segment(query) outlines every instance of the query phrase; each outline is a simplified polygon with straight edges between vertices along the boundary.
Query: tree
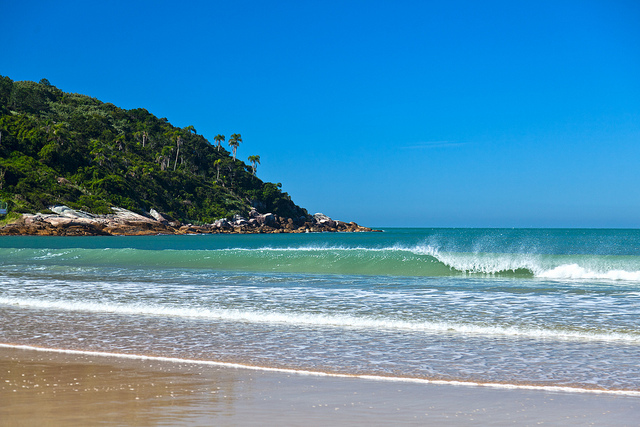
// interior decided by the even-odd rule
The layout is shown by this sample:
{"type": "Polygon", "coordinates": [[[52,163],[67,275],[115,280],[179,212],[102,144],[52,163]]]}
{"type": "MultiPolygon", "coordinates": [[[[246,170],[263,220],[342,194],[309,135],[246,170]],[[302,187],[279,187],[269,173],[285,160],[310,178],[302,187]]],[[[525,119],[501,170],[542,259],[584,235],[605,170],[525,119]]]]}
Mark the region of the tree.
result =
{"type": "Polygon", "coordinates": [[[225,136],[220,134],[219,134],[215,136],[214,139],[217,143],[218,152],[220,150],[221,146],[221,142],[224,142],[225,140],[225,136]]]}
{"type": "Polygon", "coordinates": [[[214,167],[215,167],[217,171],[216,182],[218,182],[219,178],[219,176],[222,160],[220,159],[218,159],[214,161],[214,167]]]}
{"type": "Polygon", "coordinates": [[[123,151],[124,149],[125,136],[124,134],[120,134],[115,142],[117,147],[119,151],[123,151]]]}
{"type": "Polygon", "coordinates": [[[180,150],[180,148],[183,143],[182,137],[178,136],[176,141],[177,147],[176,157],[174,165],[174,171],[176,170],[178,158],[180,150]]]}
{"type": "Polygon", "coordinates": [[[173,147],[169,146],[164,146],[162,149],[161,154],[157,159],[158,162],[160,162],[161,168],[163,171],[170,167],[170,158],[173,151],[173,147]]]}
{"type": "Polygon", "coordinates": [[[237,149],[239,145],[242,141],[241,135],[239,134],[232,134],[228,143],[232,148],[233,156],[233,160],[236,160],[236,155],[237,149]]]}
{"type": "Polygon", "coordinates": [[[53,140],[57,141],[59,145],[64,145],[64,143],[69,137],[69,133],[66,128],[65,123],[54,124],[51,130],[53,136],[47,141],[53,140]]]}
{"type": "Polygon", "coordinates": [[[255,176],[257,168],[257,164],[260,164],[260,156],[258,155],[253,155],[248,157],[248,160],[251,162],[253,170],[253,175],[255,176]]]}
{"type": "Polygon", "coordinates": [[[143,122],[141,126],[140,125],[140,130],[137,134],[142,137],[142,145],[143,149],[145,147],[147,142],[149,142],[149,135],[151,131],[151,127],[148,122],[143,122]]]}
{"type": "Polygon", "coordinates": [[[0,112],[7,108],[10,102],[13,88],[13,81],[9,77],[5,77],[0,75],[0,112]]]}
{"type": "MultiPolygon", "coordinates": [[[[84,95],[64,93],[53,86],[31,82],[15,82],[0,75],[0,194],[4,199],[15,200],[17,211],[36,212],[54,204],[61,204],[95,213],[109,213],[111,206],[123,207],[140,213],[153,208],[179,221],[199,221],[207,223],[234,213],[250,211],[252,201],[263,202],[264,183],[255,177],[260,162],[256,155],[253,170],[247,158],[234,160],[223,135],[208,142],[190,126],[176,128],[164,118],[157,118],[144,109],[125,110],[84,95]],[[181,171],[177,172],[177,163],[181,163],[181,171]]],[[[271,212],[278,216],[296,218],[305,214],[275,187],[271,212]]],[[[233,137],[236,148],[242,140],[239,134],[233,137]]]]}

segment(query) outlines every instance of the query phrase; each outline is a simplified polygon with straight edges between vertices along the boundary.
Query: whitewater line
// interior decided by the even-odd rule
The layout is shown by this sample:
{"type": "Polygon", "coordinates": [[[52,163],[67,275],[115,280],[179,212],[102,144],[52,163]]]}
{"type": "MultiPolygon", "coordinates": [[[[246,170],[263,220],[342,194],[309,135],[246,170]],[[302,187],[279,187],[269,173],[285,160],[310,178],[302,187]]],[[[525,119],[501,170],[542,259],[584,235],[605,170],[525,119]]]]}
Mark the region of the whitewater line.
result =
{"type": "Polygon", "coordinates": [[[139,355],[141,354],[115,353],[107,352],[50,348],[27,345],[0,343],[0,348],[45,352],[64,354],[135,360],[144,360],[173,363],[181,363],[258,371],[325,377],[372,380],[376,381],[403,382],[422,384],[462,386],[471,387],[485,387],[499,389],[508,389],[597,394],[632,396],[640,397],[640,391],[628,390],[591,389],[567,386],[555,386],[515,384],[452,380],[439,380],[423,378],[384,376],[376,375],[331,373],[327,372],[258,366],[245,364],[195,359],[186,359],[174,357],[139,355]]]}
{"type": "Polygon", "coordinates": [[[306,326],[386,330],[398,330],[445,334],[463,334],[491,336],[503,336],[519,338],[592,341],[640,343],[640,335],[632,335],[614,332],[608,334],[581,332],[560,332],[541,329],[533,329],[510,327],[468,325],[451,323],[423,322],[414,322],[399,320],[382,320],[371,318],[361,318],[350,316],[251,311],[232,309],[203,309],[115,304],[102,304],[98,303],[33,300],[0,297],[0,304],[12,306],[75,312],[110,313],[128,315],[157,316],[203,319],[261,324],[302,325],[306,326]]]}

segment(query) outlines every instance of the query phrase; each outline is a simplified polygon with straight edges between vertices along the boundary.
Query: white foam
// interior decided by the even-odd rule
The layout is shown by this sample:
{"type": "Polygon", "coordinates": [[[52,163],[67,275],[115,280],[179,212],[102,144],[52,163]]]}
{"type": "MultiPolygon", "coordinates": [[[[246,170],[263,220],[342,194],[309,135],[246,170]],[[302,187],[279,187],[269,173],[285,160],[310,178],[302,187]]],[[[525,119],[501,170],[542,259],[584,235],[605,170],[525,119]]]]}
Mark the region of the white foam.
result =
{"type": "Polygon", "coordinates": [[[640,343],[640,335],[628,333],[604,333],[581,331],[562,331],[550,329],[476,325],[447,322],[419,322],[333,314],[331,315],[252,310],[188,308],[155,305],[123,304],[109,304],[94,302],[77,302],[0,297],[0,304],[22,306],[30,308],[99,313],[112,313],[128,315],[141,315],[194,318],[201,318],[214,320],[265,324],[263,323],[325,327],[334,327],[385,330],[404,330],[417,332],[501,336],[542,339],[621,342],[640,343]]]}
{"type": "Polygon", "coordinates": [[[443,252],[434,246],[426,245],[408,249],[413,253],[431,256],[453,269],[463,272],[471,273],[492,274],[525,269],[531,271],[534,277],[560,280],[564,279],[581,280],[607,280],[640,282],[640,270],[625,270],[610,265],[610,260],[599,260],[597,256],[583,256],[584,262],[591,265],[587,266],[582,266],[577,263],[564,263],[557,266],[558,260],[570,256],[556,255],[542,255],[525,253],[521,254],[499,253],[467,253],[443,252]]]}
{"type": "Polygon", "coordinates": [[[497,273],[521,270],[528,270],[534,274],[542,270],[540,256],[535,254],[489,253],[461,252],[450,252],[442,251],[436,247],[428,245],[405,249],[413,253],[420,255],[427,255],[436,259],[452,269],[465,273],[493,275],[497,273]]]}
{"type": "Polygon", "coordinates": [[[378,381],[403,382],[438,385],[446,385],[476,387],[484,387],[500,389],[511,389],[579,393],[586,393],[631,396],[640,396],[640,391],[628,390],[591,389],[567,386],[552,386],[517,384],[493,383],[486,383],[470,381],[444,380],[439,380],[424,378],[381,376],[357,374],[329,373],[320,371],[299,370],[293,369],[258,366],[216,361],[157,356],[152,356],[133,354],[48,348],[26,345],[0,343],[0,348],[5,348],[76,355],[137,360],[148,360],[162,362],[224,367],[229,368],[312,376],[371,380],[378,381]]]}
{"type": "Polygon", "coordinates": [[[573,264],[565,264],[546,271],[540,272],[537,276],[542,278],[559,279],[596,279],[612,280],[635,281],[640,281],[640,271],[608,270],[610,271],[596,271],[582,267],[575,263],[573,264]]]}

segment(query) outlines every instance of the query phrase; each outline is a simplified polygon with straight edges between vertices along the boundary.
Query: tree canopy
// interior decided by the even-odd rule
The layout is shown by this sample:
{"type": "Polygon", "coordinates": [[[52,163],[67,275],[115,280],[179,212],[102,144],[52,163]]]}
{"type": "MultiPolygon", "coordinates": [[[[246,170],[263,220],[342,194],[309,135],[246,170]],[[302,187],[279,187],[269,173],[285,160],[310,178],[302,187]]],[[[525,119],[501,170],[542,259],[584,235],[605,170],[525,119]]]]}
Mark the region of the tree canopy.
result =
{"type": "Polygon", "coordinates": [[[158,118],[143,108],[126,110],[85,95],[62,92],[44,78],[39,82],[15,81],[0,75],[0,198],[8,202],[9,210],[20,212],[46,211],[50,205],[61,204],[94,213],[108,213],[113,205],[143,213],[153,208],[183,222],[206,223],[236,214],[247,214],[252,206],[263,212],[270,212],[286,218],[309,218],[307,211],[297,206],[279,185],[262,181],[253,174],[256,169],[235,158],[235,151],[242,140],[239,133],[231,136],[233,156],[219,144],[225,137],[217,134],[215,147],[192,126],[181,128],[173,126],[166,118],[158,118]]]}

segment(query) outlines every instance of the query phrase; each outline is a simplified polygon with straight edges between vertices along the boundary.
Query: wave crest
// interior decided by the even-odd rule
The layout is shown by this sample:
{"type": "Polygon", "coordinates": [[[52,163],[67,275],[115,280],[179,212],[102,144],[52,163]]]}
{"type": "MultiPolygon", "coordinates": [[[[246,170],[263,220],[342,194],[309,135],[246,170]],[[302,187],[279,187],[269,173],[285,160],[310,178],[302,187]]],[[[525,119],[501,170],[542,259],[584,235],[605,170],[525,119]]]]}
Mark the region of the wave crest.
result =
{"type": "Polygon", "coordinates": [[[452,270],[465,274],[474,274],[498,276],[503,275],[528,276],[547,279],[596,280],[608,280],[640,282],[640,258],[629,256],[568,255],[560,255],[493,253],[471,253],[443,252],[432,246],[428,245],[414,248],[410,251],[417,254],[431,256],[452,270]]]}
{"type": "Polygon", "coordinates": [[[16,251],[0,248],[0,257],[5,265],[28,266],[32,268],[51,265],[61,265],[85,267],[103,266],[130,267],[154,269],[161,268],[183,268],[284,273],[362,275],[430,277],[472,275],[505,277],[538,278],[554,280],[606,280],[640,282],[640,256],[588,255],[567,255],[528,253],[493,253],[444,251],[434,245],[417,245],[412,247],[395,246],[374,248],[358,247],[327,247],[323,246],[242,248],[201,250],[86,249],[32,249],[16,251]]]}

